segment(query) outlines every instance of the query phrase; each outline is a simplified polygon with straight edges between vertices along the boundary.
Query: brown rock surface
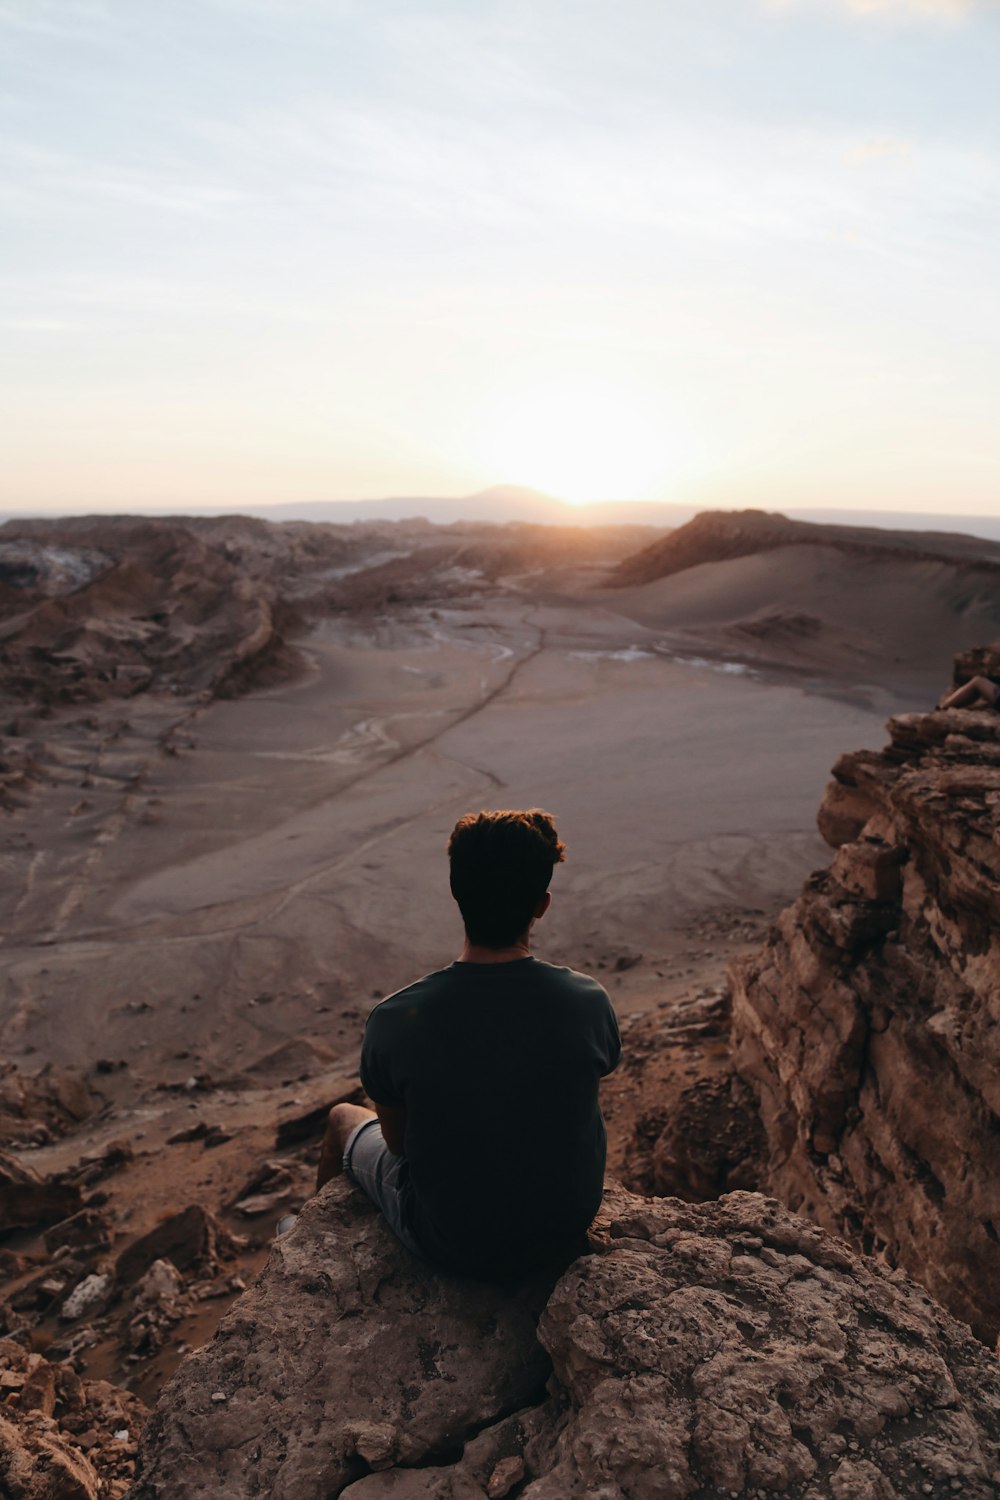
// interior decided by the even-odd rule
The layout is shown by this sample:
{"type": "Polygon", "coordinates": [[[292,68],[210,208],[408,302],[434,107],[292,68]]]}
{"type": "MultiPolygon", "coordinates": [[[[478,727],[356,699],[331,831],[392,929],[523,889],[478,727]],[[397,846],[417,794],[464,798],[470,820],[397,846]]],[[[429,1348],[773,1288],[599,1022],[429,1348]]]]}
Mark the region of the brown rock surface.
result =
{"type": "Polygon", "coordinates": [[[403,1250],[365,1200],[341,1180],[307,1206],[294,1228],[275,1242],[266,1270],[220,1325],[211,1343],[189,1358],[163,1392],[145,1448],[134,1499],[268,1495],[277,1500],[324,1500],[370,1470],[417,1463],[459,1448],[481,1426],[541,1397],[549,1363],[535,1342],[535,1322],[552,1282],[500,1292],[485,1284],[439,1276],[403,1250]]]}
{"type": "Polygon", "coordinates": [[[882,753],[862,752],[840,758],[819,817],[821,832],[839,848],[830,871],[812,876],[798,901],[782,914],[762,952],[734,966],[734,1040],[736,1065],[759,1098],[767,1139],[767,1188],[828,1228],[906,1268],[992,1345],[1000,1328],[1000,1186],[994,1169],[1000,1140],[1000,1036],[996,1001],[1000,988],[1000,717],[994,711],[955,711],[900,716],[889,721],[891,741],[882,753]]]}
{"type": "Polygon", "coordinates": [[[205,1349],[190,1357],[165,1391],[144,1433],[134,1499],[269,1495],[307,1500],[343,1494],[354,1500],[481,1500],[512,1485],[529,1500],[601,1495],[663,1500],[699,1495],[891,1500],[950,1492],[956,1480],[969,1500],[987,1500],[1000,1482],[1000,1367],[988,1351],[904,1275],[858,1257],[824,1232],[757,1194],[733,1193],[708,1206],[640,1199],[610,1185],[589,1254],[558,1279],[537,1327],[555,1374],[543,1390],[547,1359],[535,1342],[535,1322],[545,1289],[503,1290],[437,1274],[406,1255],[360,1196],[340,1182],[310,1207],[205,1349]]]}

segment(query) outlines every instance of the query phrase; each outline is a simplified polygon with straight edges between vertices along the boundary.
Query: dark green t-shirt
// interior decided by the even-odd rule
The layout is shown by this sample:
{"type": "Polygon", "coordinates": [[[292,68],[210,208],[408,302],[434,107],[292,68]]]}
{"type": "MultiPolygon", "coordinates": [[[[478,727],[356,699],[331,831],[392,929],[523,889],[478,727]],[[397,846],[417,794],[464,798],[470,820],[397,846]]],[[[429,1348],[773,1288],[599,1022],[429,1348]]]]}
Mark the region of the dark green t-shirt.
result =
{"type": "Polygon", "coordinates": [[[584,975],[530,958],[492,964],[457,963],[425,977],[380,1003],[369,1016],[362,1051],[361,1080],[369,1096],[380,1104],[406,1108],[405,1156],[408,1167],[404,1198],[407,1223],[429,1259],[470,1271],[510,1273],[546,1258],[546,1250],[584,1232],[601,1204],[607,1138],[598,1102],[598,1081],[618,1064],[621,1048],[613,1007],[602,985],[584,975]]]}

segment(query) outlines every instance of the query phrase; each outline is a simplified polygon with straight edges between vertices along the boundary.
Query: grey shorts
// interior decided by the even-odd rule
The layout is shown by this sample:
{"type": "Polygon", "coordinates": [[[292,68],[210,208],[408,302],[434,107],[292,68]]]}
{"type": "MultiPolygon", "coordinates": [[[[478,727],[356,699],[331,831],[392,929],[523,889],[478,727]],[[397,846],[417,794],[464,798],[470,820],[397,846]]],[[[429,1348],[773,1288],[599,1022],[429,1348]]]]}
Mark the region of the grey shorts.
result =
{"type": "Polygon", "coordinates": [[[409,1227],[407,1211],[409,1196],[409,1169],[406,1160],[391,1153],[384,1140],[378,1119],[363,1122],[348,1136],[343,1155],[344,1171],[350,1180],[360,1187],[377,1207],[395,1235],[411,1253],[424,1259],[423,1253],[409,1227]]]}

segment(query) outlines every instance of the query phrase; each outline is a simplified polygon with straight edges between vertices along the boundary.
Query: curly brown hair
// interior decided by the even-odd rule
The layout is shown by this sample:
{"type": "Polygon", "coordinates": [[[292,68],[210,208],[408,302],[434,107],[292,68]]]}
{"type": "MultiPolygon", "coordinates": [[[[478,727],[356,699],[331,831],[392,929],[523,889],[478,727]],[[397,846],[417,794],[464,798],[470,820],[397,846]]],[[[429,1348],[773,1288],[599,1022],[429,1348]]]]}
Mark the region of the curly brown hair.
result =
{"type": "Polygon", "coordinates": [[[555,865],[563,860],[565,847],[558,837],[552,816],[539,808],[524,810],[499,810],[465,814],[454,827],[448,843],[451,891],[460,908],[469,940],[481,946],[498,949],[510,946],[526,932],[537,905],[548,888],[555,865]]]}

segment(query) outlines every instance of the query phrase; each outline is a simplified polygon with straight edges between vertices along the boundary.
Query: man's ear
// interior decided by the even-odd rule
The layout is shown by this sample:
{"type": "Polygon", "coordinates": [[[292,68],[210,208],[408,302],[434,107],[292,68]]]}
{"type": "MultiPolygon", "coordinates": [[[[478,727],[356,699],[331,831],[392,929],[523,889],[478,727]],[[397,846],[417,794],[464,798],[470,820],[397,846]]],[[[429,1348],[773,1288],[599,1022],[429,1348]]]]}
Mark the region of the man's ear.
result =
{"type": "Polygon", "coordinates": [[[533,916],[535,920],[541,919],[548,910],[551,904],[551,892],[547,890],[537,903],[533,912],[533,916]]]}

